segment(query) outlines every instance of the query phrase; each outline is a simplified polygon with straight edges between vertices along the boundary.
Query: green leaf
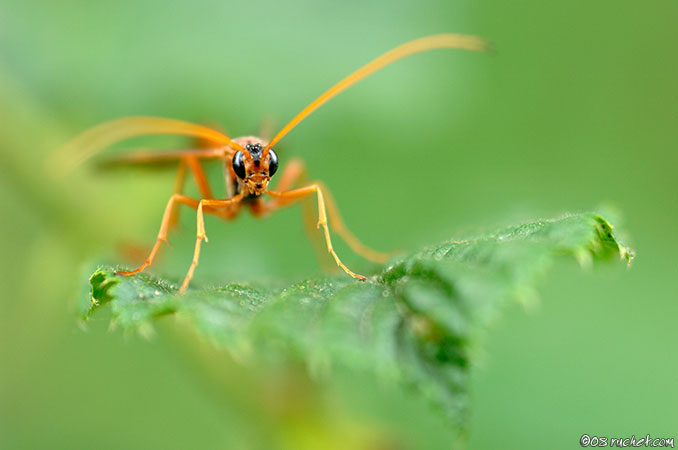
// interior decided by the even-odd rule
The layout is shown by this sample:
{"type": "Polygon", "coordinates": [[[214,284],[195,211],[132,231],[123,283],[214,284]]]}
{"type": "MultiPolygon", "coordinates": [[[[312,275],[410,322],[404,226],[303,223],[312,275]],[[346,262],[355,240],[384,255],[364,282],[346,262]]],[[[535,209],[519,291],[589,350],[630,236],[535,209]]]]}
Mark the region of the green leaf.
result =
{"type": "Polygon", "coordinates": [[[535,297],[534,282],[558,255],[571,255],[585,267],[595,259],[604,259],[616,255],[630,263],[633,253],[615,238],[610,224],[599,215],[579,214],[552,220],[542,220],[503,229],[471,239],[446,242],[400,258],[364,283],[342,276],[303,281],[284,288],[247,284],[234,284],[213,288],[191,289],[183,296],[176,296],[178,284],[145,274],[119,278],[111,267],[100,268],[90,278],[90,303],[80,311],[84,319],[106,304],[111,305],[114,324],[148,333],[153,320],[171,313],[186,318],[198,332],[243,360],[261,355],[302,359],[312,373],[321,374],[338,365],[374,372],[380,377],[412,386],[442,408],[459,429],[463,429],[468,407],[467,385],[472,348],[484,326],[507,300],[528,301],[535,297]]]}

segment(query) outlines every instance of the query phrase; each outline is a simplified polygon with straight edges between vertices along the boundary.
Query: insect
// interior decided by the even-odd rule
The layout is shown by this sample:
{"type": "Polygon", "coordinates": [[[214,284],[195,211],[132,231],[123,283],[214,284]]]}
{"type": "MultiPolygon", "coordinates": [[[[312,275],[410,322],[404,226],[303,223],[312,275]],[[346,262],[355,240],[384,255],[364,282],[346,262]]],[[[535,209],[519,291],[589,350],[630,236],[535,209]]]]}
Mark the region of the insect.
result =
{"type": "Polygon", "coordinates": [[[321,228],[327,250],[339,267],[353,278],[364,281],[365,277],[350,270],[340,259],[332,245],[329,225],[355,252],[372,261],[384,262],[388,255],[371,250],[360,242],[343,224],[337,208],[327,188],[319,182],[298,186],[305,176],[305,168],[300,160],[292,160],[281,174],[275,190],[269,188],[270,179],[278,172],[279,160],[273,147],[296,126],[323,104],[355,83],[395,61],[410,55],[434,49],[448,48],[480,51],[486,49],[486,41],[475,36],[456,34],[438,34],[410,41],[383,54],[338,82],[303,109],[269,141],[259,137],[247,136],[232,139],[222,132],[200,125],[178,120],[150,117],[129,117],[106,122],[83,133],[61,149],[56,159],[65,170],[73,168],[98,152],[120,141],[141,135],[185,135],[208,143],[208,147],[187,150],[128,155],[127,160],[133,162],[176,160],[180,162],[175,191],[167,203],[155,243],[146,260],[135,270],[117,272],[121,275],[134,275],[152,264],[163,242],[167,242],[167,236],[178,207],[183,204],[197,211],[197,232],[192,261],[179,290],[180,295],[186,291],[199,260],[202,242],[207,240],[203,214],[210,214],[226,220],[234,219],[245,205],[254,216],[262,217],[310,196],[316,196],[318,214],[316,228],[321,228]],[[202,165],[208,158],[223,161],[229,198],[214,198],[202,165]],[[197,183],[202,198],[193,198],[182,194],[181,188],[187,170],[191,171],[197,183]]]}

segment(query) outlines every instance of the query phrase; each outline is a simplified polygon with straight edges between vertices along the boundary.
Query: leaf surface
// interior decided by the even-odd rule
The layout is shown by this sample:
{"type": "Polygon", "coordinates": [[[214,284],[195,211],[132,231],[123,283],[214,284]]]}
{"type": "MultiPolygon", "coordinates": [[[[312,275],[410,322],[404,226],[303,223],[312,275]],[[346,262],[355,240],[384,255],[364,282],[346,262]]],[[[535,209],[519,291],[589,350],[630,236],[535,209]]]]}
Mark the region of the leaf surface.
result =
{"type": "Polygon", "coordinates": [[[113,267],[101,267],[90,277],[90,299],[80,307],[80,316],[86,318],[105,305],[110,305],[114,324],[146,333],[158,318],[171,314],[185,318],[199,333],[243,360],[264,355],[289,357],[304,361],[313,373],[324,373],[334,365],[375,372],[380,377],[412,386],[442,408],[459,429],[463,429],[469,404],[467,388],[471,354],[478,335],[507,301],[518,300],[528,301],[535,296],[535,281],[557,257],[572,256],[583,266],[588,266],[596,259],[607,259],[615,256],[629,263],[634,255],[616,238],[608,221],[595,214],[576,214],[552,220],[542,220],[506,228],[470,239],[445,242],[402,257],[363,283],[344,276],[313,279],[278,288],[253,284],[239,284],[191,289],[183,296],[177,296],[178,282],[164,280],[145,274],[129,277],[116,276],[113,267]]]}

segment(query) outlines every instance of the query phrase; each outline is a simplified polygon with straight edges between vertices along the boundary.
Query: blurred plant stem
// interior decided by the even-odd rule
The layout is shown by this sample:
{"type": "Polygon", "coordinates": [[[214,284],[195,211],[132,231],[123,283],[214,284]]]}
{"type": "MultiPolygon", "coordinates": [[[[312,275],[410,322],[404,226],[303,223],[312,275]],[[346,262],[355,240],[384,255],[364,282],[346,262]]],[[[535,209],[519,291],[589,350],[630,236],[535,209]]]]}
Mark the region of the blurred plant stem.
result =
{"type": "Polygon", "coordinates": [[[243,430],[249,444],[257,448],[279,448],[293,450],[340,449],[350,448],[361,449],[395,449],[400,448],[393,436],[373,422],[365,422],[332,400],[326,385],[332,381],[327,378],[311,378],[306,367],[296,362],[259,360],[257,364],[243,364],[233,359],[228,352],[197,336],[188,325],[178,320],[163,329],[171,328],[174,344],[189,360],[190,366],[200,368],[195,372],[209,384],[208,389],[225,405],[240,411],[239,429],[243,430]]]}
{"type": "Polygon", "coordinates": [[[106,234],[106,228],[97,226],[103,224],[95,215],[86,213],[93,208],[83,192],[84,183],[76,177],[53,173],[46,163],[47,157],[68,139],[62,125],[18,84],[0,71],[0,121],[3,125],[0,129],[0,168],[3,178],[12,191],[32,214],[36,215],[44,229],[56,233],[67,240],[72,252],[79,255],[84,254],[85,243],[89,244],[102,233],[106,234]]]}

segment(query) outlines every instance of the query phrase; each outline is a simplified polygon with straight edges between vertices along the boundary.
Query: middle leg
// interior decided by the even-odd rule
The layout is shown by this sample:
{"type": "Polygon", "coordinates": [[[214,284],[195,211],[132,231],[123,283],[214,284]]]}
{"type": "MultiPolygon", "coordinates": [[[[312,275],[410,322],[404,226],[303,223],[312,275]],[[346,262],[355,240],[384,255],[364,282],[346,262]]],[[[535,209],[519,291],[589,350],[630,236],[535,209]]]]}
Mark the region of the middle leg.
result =
{"type": "MultiPolygon", "coordinates": [[[[198,157],[191,155],[187,151],[187,155],[182,157],[180,161],[175,182],[173,194],[183,195],[184,186],[185,184],[187,167],[190,169],[200,192],[201,198],[213,198],[212,192],[208,180],[201,163],[198,157]]],[[[176,229],[179,222],[179,208],[174,208],[170,220],[170,229],[176,229]]]]}
{"type": "Polygon", "coordinates": [[[164,212],[160,228],[154,245],[149,255],[142,265],[136,269],[131,271],[119,271],[115,274],[129,276],[140,272],[150,265],[152,264],[160,247],[163,242],[167,243],[167,236],[175,209],[178,204],[183,204],[195,209],[199,207],[199,201],[190,197],[179,194],[173,194],[168,202],[164,212]]]}

